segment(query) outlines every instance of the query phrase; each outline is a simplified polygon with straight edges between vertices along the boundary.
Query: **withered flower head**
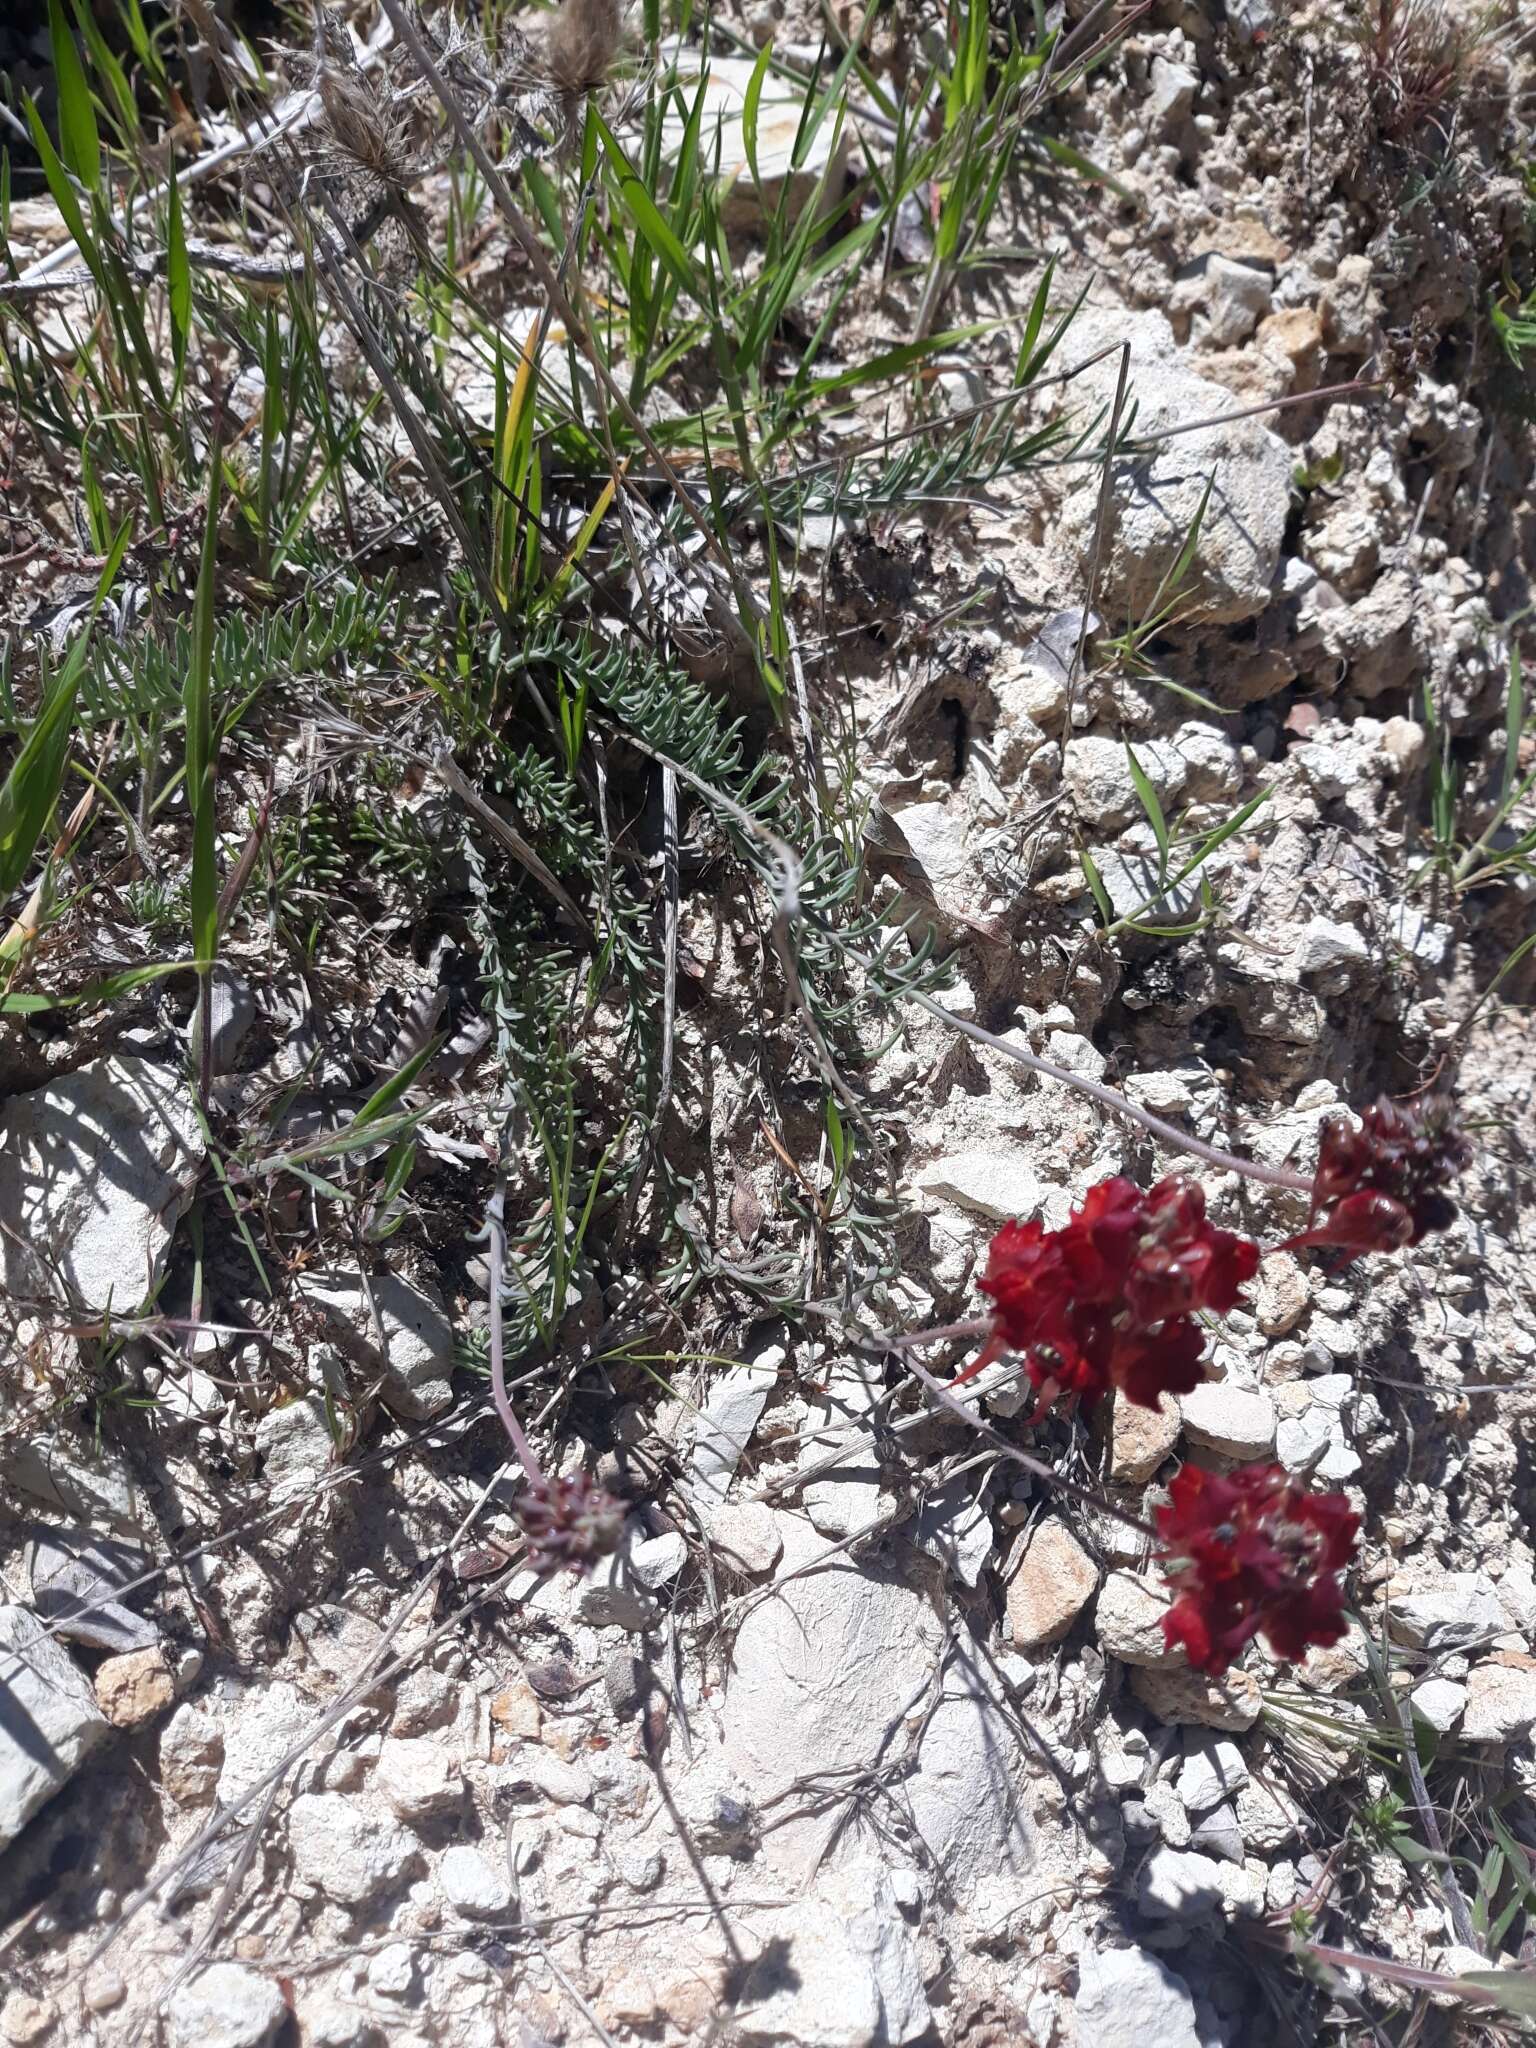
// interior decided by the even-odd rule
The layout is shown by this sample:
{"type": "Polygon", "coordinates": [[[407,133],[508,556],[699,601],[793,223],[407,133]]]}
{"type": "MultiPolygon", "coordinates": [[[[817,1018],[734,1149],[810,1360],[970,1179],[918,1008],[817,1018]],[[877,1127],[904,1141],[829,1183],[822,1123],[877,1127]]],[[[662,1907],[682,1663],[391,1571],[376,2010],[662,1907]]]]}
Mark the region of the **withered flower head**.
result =
{"type": "Polygon", "coordinates": [[[391,101],[385,76],[365,73],[357,63],[351,41],[343,24],[322,7],[317,9],[313,82],[324,112],[324,133],[344,161],[384,187],[403,192],[418,173],[411,162],[409,128],[391,101]]]}
{"type": "Polygon", "coordinates": [[[578,95],[598,90],[606,83],[622,41],[622,8],[619,0],[565,0],[545,39],[545,61],[551,85],[562,95],[578,95]]]}
{"type": "Polygon", "coordinates": [[[526,1539],[529,1564],[540,1573],[569,1568],[586,1575],[600,1558],[614,1549],[622,1526],[622,1508],[601,1487],[578,1472],[570,1476],[540,1477],[529,1482],[514,1511],[526,1539]]]}

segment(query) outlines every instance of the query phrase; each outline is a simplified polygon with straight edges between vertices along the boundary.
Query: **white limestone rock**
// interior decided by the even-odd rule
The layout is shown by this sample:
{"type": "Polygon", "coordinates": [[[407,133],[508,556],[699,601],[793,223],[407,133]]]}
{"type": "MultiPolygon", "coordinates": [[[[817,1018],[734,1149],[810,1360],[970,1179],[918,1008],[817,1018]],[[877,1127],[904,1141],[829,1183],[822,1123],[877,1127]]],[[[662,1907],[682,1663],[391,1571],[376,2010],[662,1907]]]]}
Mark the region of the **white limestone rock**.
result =
{"type": "Polygon", "coordinates": [[[456,1757],[444,1740],[430,1736],[391,1737],[383,1742],[375,1768],[374,1783],[397,1818],[412,1827],[432,1824],[462,1808],[463,1790],[456,1757]]]}
{"type": "Polygon", "coordinates": [[[334,1342],[365,1370],[380,1374],[382,1400],[391,1411],[406,1421],[427,1421],[452,1405],[453,1331],[440,1303],[423,1288],[390,1271],[368,1275],[366,1287],[358,1276],[305,1276],[301,1292],[329,1322],[334,1342]]]}
{"type": "MultiPolygon", "coordinates": [[[[1225,420],[1159,444],[1150,453],[1118,462],[1098,586],[1100,606],[1110,619],[1142,617],[1150,610],[1194,523],[1209,477],[1214,482],[1182,597],[1203,623],[1231,623],[1254,616],[1268,605],[1277,576],[1289,509],[1293,452],[1260,420],[1225,420]]],[[[1071,338],[1074,361],[1086,362],[1105,347],[1114,352],[1071,383],[1069,404],[1085,421],[1112,404],[1120,367],[1120,344],[1129,342],[1137,434],[1143,436],[1232,413],[1231,393],[1194,371],[1162,313],[1085,308],[1075,319],[1071,338]]],[[[1092,466],[1063,504],[1056,534],[1065,572],[1081,579],[1094,558],[1101,495],[1098,469],[1092,466]]]]}
{"type": "Polygon", "coordinates": [[[9,1297],[54,1298],[61,1285],[82,1312],[130,1314],[151,1296],[159,1279],[176,1221],[190,1200],[203,1152],[201,1133],[184,1075],[136,1058],[99,1059],[26,1094],[13,1096],[0,1111],[0,1232],[0,1286],[9,1297]]]}
{"type": "Polygon", "coordinates": [[[1429,1678],[1417,1685],[1410,1694],[1410,1702],[1413,1712],[1439,1734],[1449,1734],[1461,1719],[1467,1705],[1468,1689],[1466,1685],[1447,1678],[1429,1678]]]}
{"type": "Polygon", "coordinates": [[[108,1723],[100,1712],[90,1683],[29,1609],[14,1605],[0,1605],[0,1851],[11,1843],[34,1814],[63,1787],[108,1732],[108,1723]]]}
{"type": "Polygon", "coordinates": [[[1079,1959],[1079,1980],[1075,2008],[1078,2048],[1201,2048],[1201,2038],[1196,2026],[1194,2002],[1187,1983],[1156,1957],[1136,1947],[1103,1951],[1085,1950],[1079,1959]]]}
{"type": "Polygon", "coordinates": [[[1213,1735],[1186,1734],[1184,1741],[1184,1761],[1176,1781],[1179,1798],[1192,1814],[1200,1815],[1239,1792],[1249,1781],[1248,1767],[1236,1743],[1213,1735]]]}
{"type": "Polygon", "coordinates": [[[1148,1578],[1125,1570],[1111,1571],[1099,1595],[1093,1626],[1103,1652],[1133,1666],[1159,1667],[1182,1661],[1182,1652],[1168,1649],[1162,1624],[1172,1600],[1161,1578],[1148,1578]]]}
{"type": "Polygon", "coordinates": [[[337,1903],[357,1909],[373,1905],[389,1893],[404,1889],[421,1866],[420,1851],[402,1827],[373,1815],[351,1798],[338,1792],[303,1793],[292,1802],[288,1817],[289,1845],[297,1877],[337,1903]]]}
{"type": "Polygon", "coordinates": [[[1275,1405],[1269,1394],[1217,1380],[1206,1382],[1178,1398],[1184,1432],[1190,1443],[1239,1462],[1267,1457],[1275,1447],[1277,1421],[1275,1405]]]}
{"type": "Polygon", "coordinates": [[[718,1563],[751,1576],[763,1576],[772,1571],[782,1553],[783,1539],[774,1510],[762,1502],[724,1503],[709,1516],[706,1527],[709,1540],[715,1548],[718,1563]]]}
{"type": "Polygon", "coordinates": [[[167,2010],[168,2030],[172,2048],[264,2048],[273,2041],[288,2015],[281,1989],[275,1980],[239,1963],[221,1962],[200,1970],[172,1994],[167,2010]]]}
{"type": "Polygon", "coordinates": [[[746,1365],[728,1370],[713,1382],[694,1422],[684,1487],[700,1510],[723,1503],[734,1473],[751,1439],[773,1385],[775,1368],[785,1354],[777,1348],[746,1365]]]}
{"type": "Polygon", "coordinates": [[[435,1875],[445,1898],[455,1911],[470,1920],[497,1920],[506,1918],[516,1904],[517,1892],[503,1856],[494,1860],[470,1843],[453,1844],[439,1860],[435,1875]]]}
{"type": "Polygon", "coordinates": [[[1461,1728],[1461,1739],[1467,1742],[1499,1745],[1527,1741],[1536,1725],[1536,1666],[1528,1658],[1521,1664],[1484,1663],[1475,1667],[1469,1675],[1466,1706],[1461,1728]]]}

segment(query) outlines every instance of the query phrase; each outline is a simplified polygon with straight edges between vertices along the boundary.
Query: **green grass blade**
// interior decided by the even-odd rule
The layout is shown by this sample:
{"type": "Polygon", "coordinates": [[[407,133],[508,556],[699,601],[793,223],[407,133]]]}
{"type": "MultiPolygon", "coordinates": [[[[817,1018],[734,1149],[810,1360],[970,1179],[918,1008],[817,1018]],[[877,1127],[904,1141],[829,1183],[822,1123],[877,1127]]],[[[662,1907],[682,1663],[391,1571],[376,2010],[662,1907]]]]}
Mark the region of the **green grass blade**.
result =
{"type": "Polygon", "coordinates": [[[31,991],[15,993],[0,999],[0,1014],[31,1015],[57,1010],[84,1009],[116,1001],[122,996],[156,981],[187,972],[184,959],[139,965],[93,983],[71,995],[31,991]]]}
{"type": "Polygon", "coordinates": [[[1022,386],[1030,385],[1040,376],[1075,319],[1087,296],[1088,287],[1085,285],[1071,305],[1060,317],[1047,337],[1028,357],[1015,381],[1022,386]]]}
{"type": "Polygon", "coordinates": [[[1510,684],[1506,707],[1506,746],[1499,809],[1501,815],[1508,808],[1519,770],[1519,751],[1524,726],[1525,704],[1522,667],[1518,647],[1512,647],[1510,654],[1510,684]]]}
{"type": "Polygon", "coordinates": [[[49,0],[49,24],[59,108],[60,143],[64,161],[90,191],[99,189],[101,178],[101,148],[93,101],[75,41],[58,0],[49,0]]]}
{"type": "Polygon", "coordinates": [[[186,791],[194,825],[190,890],[192,936],[196,965],[206,975],[216,959],[218,940],[215,792],[216,756],[213,727],[212,678],[217,541],[223,458],[217,445],[210,452],[208,503],[194,604],[191,653],[184,684],[186,791]]]}
{"type": "Polygon", "coordinates": [[[758,135],[760,100],[773,48],[771,40],[762,46],[744,97],[742,121],[743,138],[746,156],[755,187],[762,188],[758,162],[758,135]]]}
{"type": "Polygon", "coordinates": [[[169,174],[169,197],[167,235],[167,291],[173,338],[173,357],[178,384],[183,373],[192,317],[192,281],[185,234],[179,182],[173,165],[169,174]]]}
{"type": "Polygon", "coordinates": [[[124,144],[128,145],[139,131],[140,117],[132,86],[124,70],[91,14],[90,0],[72,0],[74,16],[96,74],[105,83],[100,105],[113,121],[124,144]]]}
{"type": "Polygon", "coordinates": [[[0,791],[0,898],[8,897],[23,879],[58,797],[67,756],[83,659],[76,659],[82,647],[78,642],[75,652],[48,689],[34,724],[0,791]]]}
{"type": "Polygon", "coordinates": [[[1271,796],[1273,789],[1273,784],[1261,790],[1208,836],[1174,878],[1175,886],[1197,870],[1218,848],[1239,831],[1248,820],[1271,796]]]}
{"type": "Polygon", "coordinates": [[[1536,1970],[1490,1970],[1464,1973],[1446,1980],[1446,1988],[1453,1991],[1460,1985],[1483,1993],[1505,2011],[1525,2019],[1536,2019],[1536,1970]]]}
{"type": "Polygon", "coordinates": [[[347,1135],[359,1132],[385,1114],[408,1090],[422,1071],[441,1049],[445,1040],[442,1034],[433,1039],[379,1087],[363,1106],[347,1128],[347,1135]]]}
{"type": "Polygon", "coordinates": [[[1159,881],[1166,878],[1170,847],[1168,828],[1157,791],[1143,769],[1128,741],[1125,748],[1130,775],[1137,795],[1152,827],[1159,851],[1159,881]]]}
{"type": "Polygon", "coordinates": [[[1079,862],[1106,927],[1113,925],[1115,921],[1114,909],[1097,867],[1086,847],[1079,847],[1078,852],[1079,862]]]}
{"type": "Polygon", "coordinates": [[[925,340],[903,344],[850,369],[812,381],[809,390],[815,396],[900,376],[933,355],[993,331],[998,322],[979,322],[939,334],[925,340]]]}
{"type": "MultiPolygon", "coordinates": [[[[75,705],[87,655],[90,626],[82,627],[60,672],[50,688],[0,790],[0,902],[7,898],[23,879],[54,808],[62,782],[73,725],[75,705]]],[[[125,520],[110,551],[97,588],[91,615],[93,620],[116,575],[131,534],[131,523],[125,520]]]]}
{"type": "Polygon", "coordinates": [[[1146,618],[1141,623],[1140,632],[1145,633],[1167,616],[1170,602],[1180,590],[1194,561],[1214,485],[1214,472],[1207,480],[1198,505],[1187,529],[1179,551],[1172,564],[1162,577],[1146,618]]]}
{"type": "Polygon", "coordinates": [[[654,255],[678,285],[702,302],[704,294],[692,260],[630,164],[622,148],[604,121],[596,116],[597,131],[615,177],[624,206],[654,255]]]}
{"type": "Polygon", "coordinates": [[[1016,362],[1014,383],[1021,386],[1028,382],[1033,353],[1042,330],[1055,271],[1055,257],[1048,261],[1032,301],[1016,362]]]}
{"type": "Polygon", "coordinates": [[[81,256],[99,287],[106,291],[106,282],[98,249],[88,233],[75,188],[48,135],[34,102],[28,98],[25,108],[28,124],[50,193],[81,256]]]}

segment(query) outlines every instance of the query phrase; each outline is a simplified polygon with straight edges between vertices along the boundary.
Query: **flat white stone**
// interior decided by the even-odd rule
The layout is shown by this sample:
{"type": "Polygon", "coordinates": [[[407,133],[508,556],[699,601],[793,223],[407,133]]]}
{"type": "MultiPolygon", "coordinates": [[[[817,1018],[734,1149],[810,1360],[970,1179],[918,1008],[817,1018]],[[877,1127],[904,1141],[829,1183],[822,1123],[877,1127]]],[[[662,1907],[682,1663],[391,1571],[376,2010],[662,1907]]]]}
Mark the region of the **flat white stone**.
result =
{"type": "Polygon", "coordinates": [[[468,1919],[496,1919],[505,1917],[515,1904],[516,1892],[504,1858],[494,1861],[472,1844],[456,1844],[446,1851],[437,1865],[437,1880],[449,1904],[468,1919]]]}
{"type": "MultiPolygon", "coordinates": [[[[787,189],[786,214],[791,221],[811,202],[824,173],[835,190],[847,125],[831,117],[822,122],[797,165],[793,158],[804,115],[804,92],[770,71],[763,82],[756,120],[756,184],[745,129],[746,95],[756,67],[751,58],[730,58],[684,49],[677,51],[678,89],[690,116],[702,84],[703,103],[699,158],[704,175],[725,183],[720,215],[728,232],[747,232],[773,215],[787,189]]],[[[663,152],[674,157],[681,148],[686,124],[672,99],[662,130],[663,152]]]]}
{"type": "Polygon", "coordinates": [[[1157,1958],[1136,1947],[1098,1952],[1086,1951],[1079,1957],[1079,1981],[1075,2010],[1079,2048],[1200,2048],[1193,1998],[1186,1983],[1157,1958]]]}
{"type": "Polygon", "coordinates": [[[168,2004],[168,2031],[173,2048],[264,2048],[275,2036],[287,2016],[287,2008],[277,1980],[237,1963],[223,1962],[206,1967],[175,1991],[168,2004]]]}
{"type": "Polygon", "coordinates": [[[1468,1687],[1450,1679],[1430,1678],[1415,1687],[1410,1695],[1410,1703],[1415,1713],[1440,1734],[1449,1734],[1461,1718],[1467,1704],[1468,1687]]]}
{"type": "Polygon", "coordinates": [[[68,1298],[70,1305],[88,1313],[132,1313],[150,1296],[159,1278],[176,1220],[189,1202],[204,1148],[189,1088],[181,1073],[132,1058],[97,1060],[34,1091],[11,1098],[0,1112],[0,1218],[9,1228],[0,1235],[0,1284],[11,1297],[68,1298]]]}
{"type": "Polygon", "coordinates": [[[99,1710],[90,1682],[29,1610],[12,1604],[0,1606],[0,1850],[13,1841],[29,1819],[61,1789],[108,1732],[108,1724],[99,1710]]]}
{"type": "Polygon", "coordinates": [[[1275,1446],[1277,1420],[1274,1402],[1268,1394],[1219,1381],[1209,1381],[1178,1397],[1185,1434],[1191,1443],[1241,1462],[1266,1456],[1275,1446]]]}

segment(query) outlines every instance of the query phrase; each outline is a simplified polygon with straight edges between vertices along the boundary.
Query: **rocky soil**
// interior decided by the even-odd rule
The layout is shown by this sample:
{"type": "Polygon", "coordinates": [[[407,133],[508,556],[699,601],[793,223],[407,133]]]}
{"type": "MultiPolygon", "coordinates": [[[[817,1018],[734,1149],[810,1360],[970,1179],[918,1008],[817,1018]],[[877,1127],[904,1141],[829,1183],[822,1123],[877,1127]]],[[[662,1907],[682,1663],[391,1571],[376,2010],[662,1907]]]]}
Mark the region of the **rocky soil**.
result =
{"type": "MultiPolygon", "coordinates": [[[[1334,8],[1158,1],[1075,96],[1066,133],[1106,182],[1029,183],[996,238],[1056,258],[1059,292],[1087,295],[1058,355],[1080,374],[1033,397],[1039,421],[1113,409],[1125,345],[1140,446],[1112,466],[1040,467],[901,518],[823,519],[803,566],[802,627],[836,641],[878,903],[921,917],[952,968],[946,1005],[1214,1141],[1309,1169],[1321,1116],[1390,1093],[1449,1085],[1477,1142],[1455,1226],[1409,1254],[1350,1265],[1277,1253],[1213,1349],[1216,1378],[1166,1408],[1032,1423],[1016,1371],[998,1366],[969,1391],[994,1426],[1139,1513],[1178,1462],[1278,1461],[1347,1491],[1367,1519],[1348,1640],[1290,1671],[1257,1652],[1217,1685],[1165,1649],[1160,1577],[1120,1523],[1022,1479],[994,1440],[921,1403],[893,1355],[718,1288],[631,1355],[605,1355],[601,1301],[571,1356],[571,1442],[627,1505],[621,1547],[587,1579],[502,1569],[517,1526],[479,1371],[484,1285],[464,1157],[434,1163],[441,1231],[367,1256],[335,1243],[298,1272],[284,1328],[257,1344],[232,1296],[187,1353],[137,1347],[116,1402],[80,1399],[52,1301],[99,1317],[187,1263],[204,1139],[183,1074],[185,1019],[154,1003],[52,1036],[11,1024],[0,1138],[0,1255],[11,1316],[0,1449],[0,2040],[230,2048],[518,2048],[589,2041],[801,2048],[1260,2048],[1263,2043],[1512,2039],[1519,2024],[1368,1973],[1306,1974],[1283,1954],[1286,1933],[1449,1975],[1536,1959],[1525,1910],[1469,1939],[1414,1837],[1401,1730],[1414,1729],[1467,1898],[1497,1822],[1536,1858],[1535,1316],[1526,1246],[1533,1081],[1529,958],[1487,990],[1530,929],[1532,880],[1513,868],[1468,891],[1433,856],[1433,791],[1450,776],[1463,848],[1487,823],[1504,763],[1510,662],[1536,570],[1531,431],[1483,313],[1503,252],[1529,248],[1536,73],[1527,34],[1493,40],[1470,63],[1432,189],[1334,8]],[[1267,794],[1190,876],[1168,878],[1124,744],[1191,846],[1267,794]],[[1135,661],[1109,645],[1158,603],[1210,486],[1176,615],[1135,661]]],[[[910,1009],[861,1083],[893,1132],[898,1263],[865,1333],[975,1314],[974,1274],[1002,1220],[1065,1214],[1094,1180],[1188,1166],[1091,1102],[910,1009]]],[[[726,1260],[802,1229],[739,1039],[762,1027],[760,925],[740,893],[688,896],[681,945],[712,972],[678,1027],[688,1132],[717,1208],[698,1222],[726,1260]]],[[[1038,263],[979,272],[955,321],[1010,319],[947,357],[942,399],[959,410],[1006,382],[1038,263]]],[[[220,1085],[295,1081],[277,985],[236,950],[226,983],[220,1085]]],[[[1301,1225],[1304,1202],[1210,1172],[1211,1213],[1272,1240],[1301,1225]]],[[[843,352],[906,331],[914,296],[871,275],[848,308],[843,352]]],[[[819,29],[768,0],[740,22],[790,55],[819,29]]],[[[472,1081],[462,1096],[462,1154],[487,1127],[472,1081]]],[[[818,1093],[790,1147],[813,1162],[818,1093]]]]}

